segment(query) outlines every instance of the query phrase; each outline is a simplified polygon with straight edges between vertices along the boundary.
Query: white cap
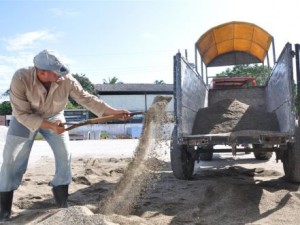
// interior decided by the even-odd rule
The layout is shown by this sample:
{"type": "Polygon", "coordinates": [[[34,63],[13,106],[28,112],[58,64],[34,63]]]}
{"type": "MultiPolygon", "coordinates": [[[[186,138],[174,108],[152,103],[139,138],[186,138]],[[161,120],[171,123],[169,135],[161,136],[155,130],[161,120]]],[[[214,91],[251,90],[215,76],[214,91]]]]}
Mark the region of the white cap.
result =
{"type": "Polygon", "coordinates": [[[33,62],[34,62],[34,66],[38,68],[39,69],[52,71],[56,73],[58,77],[59,76],[64,76],[70,72],[68,68],[54,55],[55,53],[51,51],[47,50],[44,50],[42,51],[34,57],[33,62]]]}

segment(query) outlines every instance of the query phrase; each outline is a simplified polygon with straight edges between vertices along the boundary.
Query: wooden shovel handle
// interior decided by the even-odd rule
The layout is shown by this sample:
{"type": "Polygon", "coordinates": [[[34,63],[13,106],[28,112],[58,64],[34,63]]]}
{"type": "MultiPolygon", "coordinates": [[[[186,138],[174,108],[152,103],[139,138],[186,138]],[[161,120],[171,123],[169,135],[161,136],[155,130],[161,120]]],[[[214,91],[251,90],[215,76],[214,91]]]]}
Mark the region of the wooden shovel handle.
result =
{"type": "MultiPolygon", "coordinates": [[[[62,124],[63,125],[72,125],[68,127],[64,130],[68,131],[78,127],[86,125],[91,124],[103,123],[115,120],[120,119],[125,115],[123,114],[114,114],[116,115],[112,115],[96,118],[91,119],[76,123],[71,123],[67,122],[62,124]]],[[[143,114],[143,112],[134,112],[129,114],[131,118],[133,115],[143,114]]]]}

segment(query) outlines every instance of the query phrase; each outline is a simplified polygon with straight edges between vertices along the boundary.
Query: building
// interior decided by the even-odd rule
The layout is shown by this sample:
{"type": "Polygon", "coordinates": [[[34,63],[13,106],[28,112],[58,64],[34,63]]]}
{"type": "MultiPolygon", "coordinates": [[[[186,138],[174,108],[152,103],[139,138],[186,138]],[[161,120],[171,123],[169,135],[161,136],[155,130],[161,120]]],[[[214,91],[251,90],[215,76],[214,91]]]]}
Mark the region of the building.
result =
{"type": "MultiPolygon", "coordinates": [[[[113,107],[120,109],[126,109],[132,112],[140,111],[145,112],[148,110],[156,96],[164,95],[173,97],[173,84],[96,84],[95,87],[97,94],[100,98],[113,107]]],[[[128,137],[139,138],[141,133],[143,122],[143,116],[141,115],[133,118],[126,122],[118,121],[114,121],[104,124],[98,124],[86,126],[74,129],[70,134],[70,137],[74,139],[93,139],[117,137],[128,137]]],[[[174,111],[174,101],[173,98],[168,105],[166,110],[169,115],[173,117],[174,111]]]]}
{"type": "Polygon", "coordinates": [[[87,109],[65,109],[64,111],[64,115],[67,122],[73,121],[71,122],[77,122],[89,119],[89,114],[87,109]]]}
{"type": "MultiPolygon", "coordinates": [[[[146,111],[151,105],[155,97],[161,95],[173,96],[173,84],[96,84],[95,88],[99,97],[112,106],[116,108],[127,109],[132,112],[137,111],[146,111]]],[[[174,110],[174,99],[168,104],[167,111],[168,112],[173,114],[174,110]]]]}

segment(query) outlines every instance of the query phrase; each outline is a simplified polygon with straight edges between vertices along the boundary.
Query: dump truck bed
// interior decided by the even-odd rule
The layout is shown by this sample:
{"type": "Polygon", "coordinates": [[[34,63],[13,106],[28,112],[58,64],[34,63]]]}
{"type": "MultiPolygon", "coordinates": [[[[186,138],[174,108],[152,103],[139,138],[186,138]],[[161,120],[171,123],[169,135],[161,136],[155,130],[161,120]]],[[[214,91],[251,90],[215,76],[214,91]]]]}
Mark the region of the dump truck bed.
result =
{"type": "Polygon", "coordinates": [[[287,44],[273,70],[269,80],[266,86],[228,89],[210,89],[203,79],[191,65],[178,53],[174,58],[174,69],[175,119],[175,126],[177,138],[180,143],[195,143],[228,144],[237,143],[235,144],[271,142],[270,143],[280,144],[291,138],[295,128],[295,113],[293,108],[292,95],[293,90],[292,77],[292,63],[290,55],[291,50],[291,46],[287,44]],[[247,128],[243,130],[229,130],[226,132],[212,134],[208,132],[198,134],[193,131],[199,110],[207,108],[225,99],[235,99],[250,106],[264,111],[267,113],[275,113],[279,127],[278,130],[252,129],[247,128]]]}
{"type": "Polygon", "coordinates": [[[293,51],[291,43],[287,43],[277,60],[276,58],[273,37],[266,31],[254,24],[233,21],[212,28],[203,34],[195,44],[195,60],[193,64],[189,62],[178,53],[174,57],[174,107],[175,123],[170,144],[170,151],[171,165],[174,176],[179,179],[192,179],[196,162],[213,160],[213,154],[217,152],[230,152],[234,155],[238,152],[253,153],[256,160],[270,160],[274,152],[277,160],[282,160],[286,179],[293,182],[300,182],[300,129],[296,120],[297,106],[299,111],[299,102],[296,95],[300,96],[299,86],[294,84],[293,69],[294,65],[297,73],[297,83],[300,84],[300,49],[299,44],[295,44],[295,51],[293,51]],[[231,84],[221,88],[209,89],[209,83],[213,76],[208,76],[207,68],[221,66],[237,66],[243,64],[262,64],[261,68],[265,71],[265,62],[270,70],[269,55],[269,49],[271,42],[273,47],[273,66],[272,71],[258,73],[249,71],[244,72],[238,68],[235,72],[228,75],[253,77],[259,81],[264,80],[263,85],[241,88],[231,84]],[[198,55],[196,49],[199,53],[201,64],[198,73],[198,55]]]}

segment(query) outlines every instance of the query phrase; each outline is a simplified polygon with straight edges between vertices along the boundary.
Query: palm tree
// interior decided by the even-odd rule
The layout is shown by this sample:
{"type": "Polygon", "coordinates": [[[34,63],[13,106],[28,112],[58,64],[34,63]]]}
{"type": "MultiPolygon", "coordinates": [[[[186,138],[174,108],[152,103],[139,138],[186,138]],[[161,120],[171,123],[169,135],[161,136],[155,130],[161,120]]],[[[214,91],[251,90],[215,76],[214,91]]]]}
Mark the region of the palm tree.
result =
{"type": "Polygon", "coordinates": [[[162,80],[155,80],[155,82],[153,83],[158,84],[164,84],[166,83],[162,80]]]}
{"type": "Polygon", "coordinates": [[[108,80],[104,79],[103,80],[103,84],[123,84],[123,82],[122,81],[118,81],[119,79],[118,78],[114,76],[115,77],[110,78],[109,76],[108,80]]]}

